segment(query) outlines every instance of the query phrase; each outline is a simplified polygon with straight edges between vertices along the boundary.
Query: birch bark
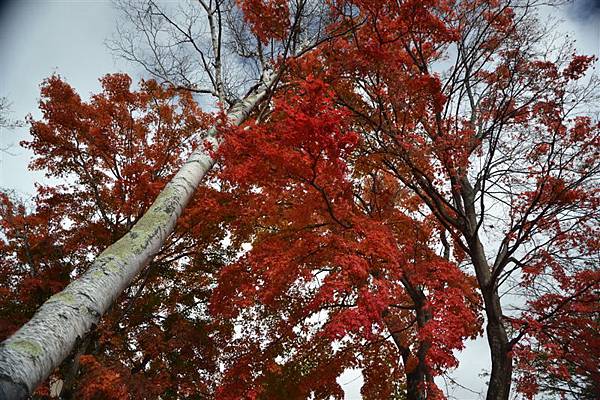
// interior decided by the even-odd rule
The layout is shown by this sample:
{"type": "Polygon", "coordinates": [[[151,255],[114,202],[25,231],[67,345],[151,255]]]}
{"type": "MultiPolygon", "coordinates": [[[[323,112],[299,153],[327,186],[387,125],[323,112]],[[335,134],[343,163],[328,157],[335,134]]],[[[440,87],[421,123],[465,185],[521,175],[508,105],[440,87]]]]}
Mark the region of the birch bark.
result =
{"type": "MultiPolygon", "coordinates": [[[[97,256],[89,270],[43,304],[31,320],[0,345],[0,400],[26,399],[72,351],[77,342],[86,335],[141,270],[160,249],[174,229],[176,222],[205,174],[211,169],[216,161],[200,146],[191,156],[158,196],[152,205],[128,233],[97,256]]],[[[254,108],[267,94],[276,78],[276,74],[269,74],[257,88],[231,108],[227,115],[231,123],[237,125],[243,123],[254,108]]],[[[207,140],[215,150],[220,144],[215,127],[209,133],[207,140]]]]}

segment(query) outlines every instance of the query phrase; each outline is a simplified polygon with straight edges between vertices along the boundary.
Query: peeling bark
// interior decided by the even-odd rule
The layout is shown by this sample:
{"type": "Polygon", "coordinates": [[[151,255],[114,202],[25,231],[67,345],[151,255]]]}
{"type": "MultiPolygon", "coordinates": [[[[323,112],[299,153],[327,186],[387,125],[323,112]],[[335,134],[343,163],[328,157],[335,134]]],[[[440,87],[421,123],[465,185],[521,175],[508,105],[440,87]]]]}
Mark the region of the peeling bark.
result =
{"type": "MultiPolygon", "coordinates": [[[[144,266],[148,264],[174,229],[176,222],[205,174],[211,169],[215,162],[204,148],[199,147],[190,157],[159,195],[148,210],[129,232],[97,256],[89,270],[43,304],[31,320],[0,345],[0,399],[25,399],[72,352],[76,343],[84,337],[119,296],[131,283],[144,266]]],[[[232,124],[238,125],[245,121],[256,105],[265,98],[276,77],[273,73],[242,100],[230,109],[227,115],[232,124]]],[[[215,127],[209,131],[207,140],[214,150],[220,145],[215,127]]]]}

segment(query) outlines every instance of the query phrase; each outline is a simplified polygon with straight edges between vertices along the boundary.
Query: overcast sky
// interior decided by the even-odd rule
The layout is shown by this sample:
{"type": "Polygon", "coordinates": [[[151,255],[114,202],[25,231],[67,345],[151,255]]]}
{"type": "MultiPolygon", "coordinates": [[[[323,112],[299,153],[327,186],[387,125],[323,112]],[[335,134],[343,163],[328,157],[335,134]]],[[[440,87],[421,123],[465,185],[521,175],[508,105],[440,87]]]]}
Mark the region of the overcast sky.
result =
{"type": "MultiPolygon", "coordinates": [[[[84,97],[99,89],[98,77],[111,72],[128,72],[137,79],[141,76],[136,67],[114,59],[103,43],[114,32],[117,15],[109,0],[0,0],[0,96],[7,96],[12,103],[12,117],[22,119],[29,113],[40,116],[36,110],[40,82],[54,73],[60,74],[84,97]]],[[[18,142],[28,137],[27,127],[10,131],[6,130],[0,131],[0,148],[13,144],[9,151],[13,154],[0,153],[0,188],[15,190],[24,195],[34,194],[34,182],[43,180],[43,176],[27,171],[30,153],[18,147],[18,142]]],[[[556,13],[564,22],[561,29],[575,38],[578,50],[586,54],[600,54],[600,0],[577,0],[572,4],[556,13]]],[[[470,344],[460,357],[461,365],[454,375],[461,384],[477,392],[483,390],[485,380],[478,375],[485,368],[490,368],[487,346],[483,339],[470,344]]],[[[340,380],[347,389],[347,399],[360,399],[358,390],[361,382],[360,374],[352,372],[344,375],[340,380]]],[[[478,395],[466,390],[456,388],[451,391],[455,398],[462,400],[479,399],[478,395]]]]}

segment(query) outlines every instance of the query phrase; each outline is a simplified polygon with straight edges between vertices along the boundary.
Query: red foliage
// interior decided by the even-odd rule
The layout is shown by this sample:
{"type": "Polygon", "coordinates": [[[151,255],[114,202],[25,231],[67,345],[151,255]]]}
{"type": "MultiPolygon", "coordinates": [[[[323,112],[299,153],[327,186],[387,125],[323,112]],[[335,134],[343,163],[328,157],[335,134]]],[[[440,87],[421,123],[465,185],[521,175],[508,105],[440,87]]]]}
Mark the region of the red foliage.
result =
{"type": "MultiPolygon", "coordinates": [[[[139,90],[132,90],[129,76],[119,74],[105,76],[101,81],[103,91],[84,102],[62,78],[53,76],[42,84],[41,120],[30,119],[32,140],[22,144],[36,154],[30,167],[41,170],[60,185],[39,187],[30,210],[3,195],[0,212],[3,236],[0,242],[2,291],[0,302],[0,335],[5,338],[30,317],[39,305],[89,266],[91,255],[98,253],[126,232],[144,212],[196,143],[199,135],[212,124],[212,117],[201,112],[190,94],[163,87],[152,81],[141,82],[139,90]]],[[[216,219],[204,218],[219,200],[214,190],[207,188],[194,197],[194,209],[182,216],[176,232],[155,260],[119,300],[86,342],[82,342],[75,351],[83,355],[67,362],[51,377],[52,381],[63,380],[65,393],[76,398],[153,398],[174,394],[183,399],[207,392],[213,384],[210,376],[217,368],[215,362],[218,351],[210,335],[213,323],[207,318],[205,306],[214,268],[221,263],[224,254],[219,245],[225,234],[219,227],[221,214],[216,219]],[[216,250],[196,256],[196,246],[216,250]],[[72,369],[78,359],[81,367],[72,369]]]]}
{"type": "Polygon", "coordinates": [[[287,0],[237,0],[244,14],[244,17],[251,27],[255,35],[265,44],[272,39],[281,41],[285,38],[289,25],[289,9],[287,0]]]}
{"type": "Polygon", "coordinates": [[[428,220],[419,222],[397,207],[408,200],[395,181],[373,171],[367,172],[350,169],[361,145],[349,124],[350,113],[332,102],[333,93],[327,84],[310,76],[274,99],[275,105],[268,122],[227,132],[227,140],[219,152],[224,166],[219,176],[227,184],[226,188],[239,203],[239,215],[231,226],[233,243],[251,242],[251,249],[236,262],[223,269],[212,301],[215,314],[239,320],[241,329],[248,332],[233,343],[232,353],[252,354],[252,363],[245,357],[235,359],[229,367],[234,373],[225,376],[222,393],[234,398],[251,386],[263,398],[277,398],[268,382],[275,377],[296,382],[303,397],[316,390],[341,399],[341,390],[335,380],[345,368],[359,366],[365,371],[381,368],[382,356],[395,374],[370,374],[366,375],[365,394],[379,388],[389,393],[400,390],[399,384],[418,366],[412,364],[411,354],[423,349],[419,365],[425,372],[420,383],[432,399],[437,391],[431,377],[457,364],[452,351],[462,348],[464,339],[478,334],[480,322],[476,312],[478,298],[469,279],[453,264],[436,255],[431,246],[437,227],[428,220]],[[343,355],[333,367],[329,356],[322,359],[313,358],[311,367],[298,369],[315,350],[343,355]],[[394,336],[395,346],[390,346],[390,335],[394,336]],[[366,351],[373,358],[364,358],[366,351]]]}
{"type": "MultiPolygon", "coordinates": [[[[586,396],[599,388],[599,277],[597,272],[600,192],[597,186],[600,124],[589,116],[573,115],[572,103],[584,103],[589,92],[578,86],[595,59],[577,55],[557,57],[553,62],[538,46],[534,20],[502,0],[357,2],[330,2],[329,40],[301,57],[288,61],[281,82],[258,117],[237,128],[218,122],[224,144],[214,153],[222,164],[199,191],[161,253],[117,303],[72,360],[54,375],[67,381],[73,364],[79,381],[68,388],[82,398],[171,398],[268,399],[343,398],[337,379],[348,367],[363,370],[365,398],[444,398],[433,378],[458,365],[454,353],[481,333],[483,321],[498,344],[494,360],[515,366],[518,388],[528,399],[543,391],[586,396]],[[525,299],[514,312],[507,311],[500,296],[506,287],[525,299]],[[445,58],[457,56],[456,63],[444,74],[435,72],[445,58]]],[[[120,74],[102,78],[103,91],[85,102],[60,77],[51,77],[42,85],[41,120],[30,119],[32,140],[23,144],[36,154],[31,165],[62,184],[40,188],[31,211],[3,195],[0,206],[4,235],[0,244],[0,306],[3,338],[30,316],[41,302],[90,265],[90,256],[122,236],[143,213],[215,119],[201,112],[190,95],[148,80],[132,91],[130,78],[120,74]]],[[[240,1],[246,20],[262,43],[282,41],[290,27],[288,2],[278,1],[240,1]]]]}

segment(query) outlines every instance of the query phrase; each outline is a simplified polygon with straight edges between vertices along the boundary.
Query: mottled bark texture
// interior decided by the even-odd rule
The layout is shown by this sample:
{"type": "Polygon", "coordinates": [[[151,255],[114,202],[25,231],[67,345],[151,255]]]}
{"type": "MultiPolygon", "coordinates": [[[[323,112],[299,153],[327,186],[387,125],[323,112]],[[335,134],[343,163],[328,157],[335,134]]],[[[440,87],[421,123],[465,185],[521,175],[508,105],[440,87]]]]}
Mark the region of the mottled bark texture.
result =
{"type": "MultiPolygon", "coordinates": [[[[89,270],[43,304],[31,320],[0,345],[0,399],[25,399],[71,353],[76,343],[88,333],[140,271],[160,249],[173,230],[177,220],[204,176],[215,163],[204,148],[199,148],[191,156],[159,195],[150,208],[128,233],[101,253],[95,260],[89,270]]],[[[275,79],[274,74],[230,110],[228,116],[231,123],[239,125],[246,119],[257,103],[263,100],[275,79]]],[[[216,127],[209,132],[207,140],[215,150],[219,145],[219,141],[216,137],[216,127]]]]}

